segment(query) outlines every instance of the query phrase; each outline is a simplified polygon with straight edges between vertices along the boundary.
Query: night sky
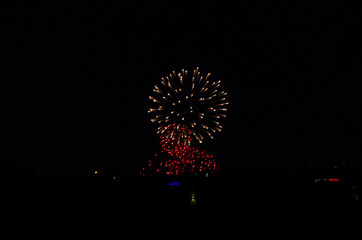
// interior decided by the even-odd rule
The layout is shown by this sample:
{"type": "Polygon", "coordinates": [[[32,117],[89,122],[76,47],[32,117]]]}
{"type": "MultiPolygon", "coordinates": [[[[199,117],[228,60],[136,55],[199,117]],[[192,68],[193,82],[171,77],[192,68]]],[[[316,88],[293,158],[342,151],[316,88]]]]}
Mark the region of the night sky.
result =
{"type": "Polygon", "coordinates": [[[179,71],[183,68],[192,70],[199,66],[201,73],[211,72],[214,80],[222,80],[224,90],[228,93],[229,109],[227,118],[222,121],[224,130],[203,146],[210,152],[214,153],[221,166],[238,170],[248,169],[287,170],[299,169],[310,162],[324,168],[349,160],[353,166],[361,166],[362,122],[360,115],[362,109],[361,20],[360,7],[343,1],[316,1],[274,1],[242,1],[238,6],[217,1],[188,4],[181,1],[119,1],[113,5],[100,2],[95,4],[84,1],[20,2],[3,8],[3,19],[1,56],[3,60],[1,82],[1,137],[5,142],[1,147],[1,163],[12,163],[32,171],[37,176],[83,176],[108,164],[119,165],[123,174],[135,175],[159,149],[159,139],[156,133],[157,126],[150,122],[148,97],[151,93],[154,85],[173,70],[179,71]]]}

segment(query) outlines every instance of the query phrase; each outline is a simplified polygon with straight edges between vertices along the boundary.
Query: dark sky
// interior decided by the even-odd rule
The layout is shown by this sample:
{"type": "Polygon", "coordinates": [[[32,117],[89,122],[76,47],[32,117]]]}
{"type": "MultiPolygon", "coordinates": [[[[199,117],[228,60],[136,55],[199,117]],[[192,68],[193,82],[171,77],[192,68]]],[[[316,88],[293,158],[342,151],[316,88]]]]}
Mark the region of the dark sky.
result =
{"type": "Polygon", "coordinates": [[[201,73],[211,73],[216,80],[222,79],[230,104],[222,133],[204,146],[216,155],[218,161],[227,166],[235,168],[296,169],[310,162],[326,167],[346,160],[361,166],[361,112],[362,107],[361,60],[361,7],[342,1],[279,1],[242,1],[241,5],[225,4],[219,1],[188,4],[181,1],[119,1],[115,4],[98,3],[94,4],[87,1],[60,1],[18,2],[3,9],[3,19],[1,56],[4,62],[1,80],[1,137],[6,142],[1,149],[1,161],[32,169],[40,176],[88,174],[92,169],[102,168],[107,164],[120,164],[122,173],[134,175],[159,148],[155,125],[151,123],[147,112],[149,105],[147,97],[160,78],[173,70],[192,69],[199,65],[201,73]]]}

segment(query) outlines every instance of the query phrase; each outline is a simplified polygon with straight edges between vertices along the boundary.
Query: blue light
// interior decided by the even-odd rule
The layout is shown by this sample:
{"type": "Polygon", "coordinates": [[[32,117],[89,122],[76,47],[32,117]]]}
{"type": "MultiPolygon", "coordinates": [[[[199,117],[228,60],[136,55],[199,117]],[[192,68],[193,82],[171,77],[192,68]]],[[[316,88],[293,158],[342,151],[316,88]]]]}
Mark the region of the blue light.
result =
{"type": "Polygon", "coordinates": [[[175,182],[168,183],[168,185],[173,186],[179,186],[179,183],[177,181],[173,181],[175,182]]]}

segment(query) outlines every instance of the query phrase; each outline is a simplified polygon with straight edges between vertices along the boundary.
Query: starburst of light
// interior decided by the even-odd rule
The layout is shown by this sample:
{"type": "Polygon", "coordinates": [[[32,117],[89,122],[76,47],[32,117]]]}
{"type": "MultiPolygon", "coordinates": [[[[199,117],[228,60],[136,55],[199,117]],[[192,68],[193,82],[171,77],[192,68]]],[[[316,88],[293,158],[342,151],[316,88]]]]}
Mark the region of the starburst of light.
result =
{"type": "Polygon", "coordinates": [[[221,90],[221,81],[215,81],[210,78],[211,74],[209,73],[205,76],[201,75],[198,67],[191,74],[183,69],[178,74],[174,71],[170,74],[162,78],[160,84],[156,84],[153,90],[153,94],[149,96],[152,105],[148,111],[151,115],[151,121],[158,124],[158,128],[157,132],[160,136],[161,153],[155,155],[155,160],[149,160],[148,165],[139,172],[142,176],[149,176],[159,173],[177,176],[183,174],[206,172],[207,175],[215,175],[221,172],[217,166],[213,155],[209,154],[204,150],[200,150],[191,144],[196,140],[201,143],[207,138],[212,138],[215,133],[222,130],[222,126],[219,121],[226,116],[228,102],[226,100],[227,93],[221,90]]]}
{"type": "Polygon", "coordinates": [[[219,121],[222,118],[226,117],[227,105],[226,97],[227,93],[221,90],[221,80],[217,81],[210,79],[211,74],[209,73],[205,76],[200,75],[199,68],[196,68],[191,75],[187,70],[182,69],[180,73],[173,72],[167,76],[161,78],[161,83],[155,86],[153,90],[153,94],[148,97],[152,102],[152,106],[148,111],[152,116],[151,121],[159,125],[157,133],[161,133],[166,126],[175,123],[188,127],[191,132],[193,137],[201,144],[206,137],[213,138],[213,134],[221,130],[222,126],[219,121]]]}

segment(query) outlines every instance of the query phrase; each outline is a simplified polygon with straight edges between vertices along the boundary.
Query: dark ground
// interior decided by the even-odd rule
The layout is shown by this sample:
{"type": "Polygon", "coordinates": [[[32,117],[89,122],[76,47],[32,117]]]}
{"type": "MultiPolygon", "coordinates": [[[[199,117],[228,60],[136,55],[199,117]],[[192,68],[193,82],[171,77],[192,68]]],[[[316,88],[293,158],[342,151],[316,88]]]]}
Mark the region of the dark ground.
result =
{"type": "Polygon", "coordinates": [[[358,239],[360,232],[361,200],[353,200],[351,186],[359,185],[357,181],[352,182],[341,179],[338,183],[324,183],[316,184],[307,176],[291,175],[262,177],[256,175],[251,177],[234,177],[230,176],[169,178],[159,177],[119,177],[115,179],[105,176],[91,176],[86,178],[28,179],[8,179],[14,184],[7,184],[3,178],[2,199],[6,201],[1,206],[1,217],[5,223],[1,227],[2,239],[211,239],[336,239],[358,239]],[[178,180],[180,185],[171,187],[168,183],[178,180]],[[196,203],[191,200],[193,193],[196,203]]]}

